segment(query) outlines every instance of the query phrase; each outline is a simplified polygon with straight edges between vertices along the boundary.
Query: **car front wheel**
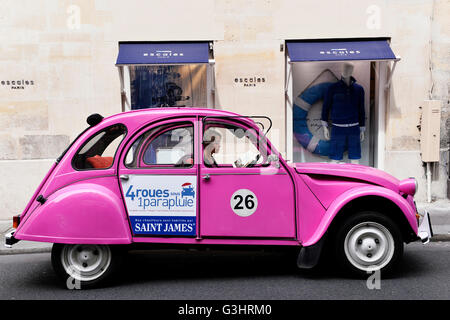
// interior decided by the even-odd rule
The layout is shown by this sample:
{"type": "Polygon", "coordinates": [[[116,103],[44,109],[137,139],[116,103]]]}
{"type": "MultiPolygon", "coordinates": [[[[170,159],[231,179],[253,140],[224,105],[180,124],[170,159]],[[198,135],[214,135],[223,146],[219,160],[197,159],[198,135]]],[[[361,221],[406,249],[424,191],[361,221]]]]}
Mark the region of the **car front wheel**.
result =
{"type": "Polygon", "coordinates": [[[379,270],[384,274],[390,273],[400,259],[403,253],[403,242],[401,232],[398,227],[389,217],[377,212],[361,212],[347,218],[337,232],[334,244],[335,248],[335,258],[339,263],[340,267],[354,275],[365,276],[371,272],[379,270]]]}
{"type": "Polygon", "coordinates": [[[55,271],[66,283],[67,288],[74,289],[91,288],[105,282],[113,273],[118,267],[121,261],[122,257],[121,251],[108,245],[86,244],[54,244],[52,250],[52,264],[55,271]]]}

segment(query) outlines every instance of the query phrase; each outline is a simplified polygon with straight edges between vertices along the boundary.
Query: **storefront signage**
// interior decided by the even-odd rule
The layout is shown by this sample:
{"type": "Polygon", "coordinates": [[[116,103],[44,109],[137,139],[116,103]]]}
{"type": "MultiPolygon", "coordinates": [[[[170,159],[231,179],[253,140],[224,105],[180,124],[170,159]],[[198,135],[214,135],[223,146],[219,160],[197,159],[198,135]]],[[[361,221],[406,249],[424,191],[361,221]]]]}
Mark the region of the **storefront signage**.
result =
{"type": "Polygon", "coordinates": [[[160,43],[119,43],[119,53],[116,64],[119,65],[127,65],[131,64],[136,65],[160,64],[162,63],[166,64],[209,63],[209,42],[170,43],[162,42],[160,43]]]}
{"type": "Polygon", "coordinates": [[[291,62],[316,61],[329,61],[352,60],[375,60],[396,59],[396,57],[389,45],[388,40],[368,40],[364,41],[298,41],[288,42],[287,45],[289,56],[291,62]]]}
{"type": "Polygon", "coordinates": [[[158,51],[150,52],[144,52],[143,55],[144,57],[148,57],[148,56],[152,57],[161,58],[167,58],[180,56],[180,57],[184,56],[184,53],[182,52],[174,52],[170,50],[156,50],[158,51]]]}
{"type": "Polygon", "coordinates": [[[17,89],[24,89],[28,87],[29,86],[33,86],[34,84],[34,80],[0,80],[0,83],[2,87],[4,86],[9,87],[14,90],[17,89]]]}
{"type": "Polygon", "coordinates": [[[337,49],[332,49],[325,51],[320,51],[320,54],[323,55],[332,55],[341,56],[356,55],[362,53],[358,50],[349,50],[345,48],[339,48],[337,49]]]}
{"type": "Polygon", "coordinates": [[[244,87],[255,87],[260,84],[262,84],[266,82],[266,77],[262,76],[254,76],[252,77],[235,77],[234,79],[234,83],[237,85],[241,85],[244,87]]]}

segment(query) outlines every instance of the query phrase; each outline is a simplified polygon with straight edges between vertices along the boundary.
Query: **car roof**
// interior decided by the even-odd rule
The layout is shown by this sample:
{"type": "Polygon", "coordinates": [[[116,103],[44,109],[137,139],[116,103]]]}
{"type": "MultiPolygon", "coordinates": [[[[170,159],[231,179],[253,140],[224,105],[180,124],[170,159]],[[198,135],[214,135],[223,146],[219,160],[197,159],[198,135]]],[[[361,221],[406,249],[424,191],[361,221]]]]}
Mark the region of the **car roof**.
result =
{"type": "Polygon", "coordinates": [[[175,116],[193,116],[200,116],[205,117],[209,116],[214,117],[242,117],[245,122],[253,126],[256,125],[255,121],[252,119],[240,114],[228,111],[215,109],[183,107],[167,107],[163,108],[154,108],[134,110],[118,113],[104,118],[97,127],[98,129],[102,129],[115,123],[119,122],[127,126],[129,130],[133,131],[148,122],[159,119],[162,119],[175,116]]]}
{"type": "Polygon", "coordinates": [[[135,110],[128,111],[119,113],[106,118],[103,120],[111,120],[117,118],[124,118],[138,116],[142,116],[151,118],[160,116],[167,115],[200,116],[244,116],[233,112],[223,110],[206,108],[190,107],[164,107],[162,108],[151,108],[135,110]]]}

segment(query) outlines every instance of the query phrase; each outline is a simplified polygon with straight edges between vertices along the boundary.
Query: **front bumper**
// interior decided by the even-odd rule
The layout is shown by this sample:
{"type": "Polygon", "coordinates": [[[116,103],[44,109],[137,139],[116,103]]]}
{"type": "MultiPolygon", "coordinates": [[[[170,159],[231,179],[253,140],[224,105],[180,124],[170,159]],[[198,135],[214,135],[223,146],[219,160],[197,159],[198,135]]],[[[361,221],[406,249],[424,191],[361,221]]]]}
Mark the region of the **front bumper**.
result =
{"type": "Polygon", "coordinates": [[[432,226],[431,225],[431,220],[428,211],[425,210],[425,212],[418,228],[418,234],[417,234],[419,238],[422,242],[424,244],[428,243],[433,236],[432,226]]]}
{"type": "Polygon", "coordinates": [[[5,234],[5,247],[10,248],[11,248],[13,244],[17,243],[19,240],[14,237],[14,233],[16,230],[14,229],[5,234]]]}

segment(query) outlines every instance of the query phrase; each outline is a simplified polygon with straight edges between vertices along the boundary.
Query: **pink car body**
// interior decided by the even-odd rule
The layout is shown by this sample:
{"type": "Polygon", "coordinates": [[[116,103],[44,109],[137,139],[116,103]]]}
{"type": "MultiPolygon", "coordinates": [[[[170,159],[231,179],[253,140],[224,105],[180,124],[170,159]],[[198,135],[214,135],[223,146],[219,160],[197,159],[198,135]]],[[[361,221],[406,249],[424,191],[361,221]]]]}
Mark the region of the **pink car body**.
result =
{"type": "MultiPolygon", "coordinates": [[[[231,123],[235,121],[262,134],[255,122],[247,118],[239,118],[238,114],[218,110],[194,108],[162,108],[127,112],[107,117],[81,134],[50,169],[20,216],[20,224],[13,234],[14,239],[66,244],[121,244],[126,245],[134,243],[206,245],[258,245],[312,247],[319,243],[329,229],[347,209],[366,206],[383,207],[402,230],[405,242],[418,240],[418,220],[413,199],[416,187],[414,179],[399,180],[384,172],[370,167],[352,164],[303,163],[288,164],[268,140],[265,146],[269,154],[276,155],[278,159],[267,166],[245,167],[207,167],[202,160],[202,136],[205,117],[231,123]],[[140,234],[141,226],[132,222],[127,202],[131,200],[126,193],[136,191],[126,184],[130,175],[157,181],[158,177],[185,177],[195,185],[195,212],[193,230],[184,234],[140,234]],[[125,165],[125,158],[130,147],[142,133],[154,127],[181,121],[192,122],[194,130],[194,162],[192,166],[179,168],[151,167],[130,168],[125,165]],[[103,169],[77,170],[72,166],[72,160],[76,153],[93,134],[116,124],[126,126],[126,135],[118,147],[111,167],[103,169]],[[236,190],[250,190],[258,200],[256,213],[246,216],[235,214],[230,205],[230,199],[236,190]]],[[[183,200],[188,201],[188,194],[183,200]]]]}

